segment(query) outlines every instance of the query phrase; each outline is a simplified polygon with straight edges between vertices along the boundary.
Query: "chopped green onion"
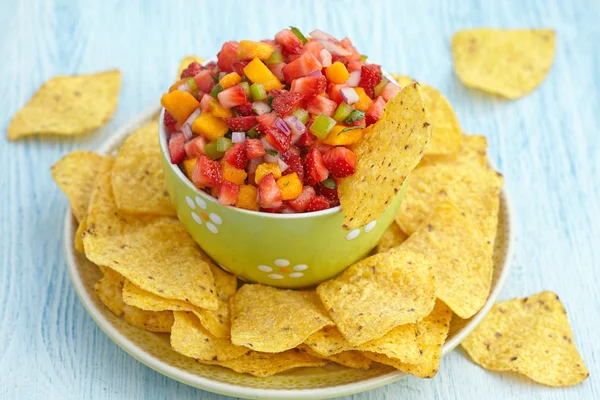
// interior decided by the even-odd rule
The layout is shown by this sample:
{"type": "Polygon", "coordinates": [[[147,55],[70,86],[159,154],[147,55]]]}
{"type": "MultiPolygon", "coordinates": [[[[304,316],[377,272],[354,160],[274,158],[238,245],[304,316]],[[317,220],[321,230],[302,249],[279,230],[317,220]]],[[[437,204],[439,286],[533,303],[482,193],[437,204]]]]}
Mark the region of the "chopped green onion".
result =
{"type": "Polygon", "coordinates": [[[374,93],[376,97],[380,96],[382,91],[385,86],[389,81],[388,79],[382,77],[381,81],[374,87],[374,93]]]}
{"type": "Polygon", "coordinates": [[[364,126],[350,126],[352,127],[347,127],[343,129],[338,134],[338,135],[344,132],[345,132],[357,129],[363,129],[366,127],[364,126]]]}
{"type": "Polygon", "coordinates": [[[332,178],[328,178],[322,182],[323,186],[324,186],[329,189],[334,189],[336,188],[336,184],[334,180],[332,178]]]}
{"type": "Polygon", "coordinates": [[[365,115],[364,111],[358,110],[353,110],[351,113],[344,121],[346,124],[350,124],[356,121],[363,119],[365,115]]]}
{"type": "Polygon", "coordinates": [[[214,75],[211,76],[212,81],[216,83],[218,83],[220,79],[219,80],[219,76],[218,72],[213,71],[214,75]]]}
{"type": "Polygon", "coordinates": [[[247,132],[247,136],[251,138],[256,138],[260,136],[260,134],[257,129],[259,125],[257,125],[253,127],[247,132]]]}
{"type": "Polygon", "coordinates": [[[249,89],[251,94],[251,97],[253,101],[259,101],[263,100],[267,98],[267,94],[266,91],[262,85],[257,83],[253,83],[250,87],[249,89]]]}
{"type": "Polygon", "coordinates": [[[307,123],[309,118],[309,114],[305,109],[301,108],[296,108],[292,113],[292,115],[299,119],[303,124],[306,124],[307,123]]]}
{"type": "Polygon", "coordinates": [[[283,56],[280,50],[275,50],[272,54],[265,62],[265,64],[269,65],[270,64],[277,64],[283,62],[283,56]]]}
{"type": "Polygon", "coordinates": [[[193,77],[189,77],[191,78],[188,78],[186,82],[187,82],[188,87],[193,91],[196,91],[198,88],[196,83],[193,77]]]}
{"type": "Polygon", "coordinates": [[[368,55],[360,55],[361,59],[362,62],[366,62],[368,57],[366,56],[368,55]]]}
{"type": "Polygon", "coordinates": [[[204,151],[207,157],[208,157],[212,160],[214,160],[220,158],[224,155],[224,152],[221,152],[217,150],[218,143],[218,139],[217,141],[213,141],[208,143],[204,146],[204,151]]]}
{"type": "Polygon", "coordinates": [[[222,137],[217,139],[217,151],[224,153],[225,152],[229,149],[232,145],[233,144],[231,139],[224,137],[222,137]]]}
{"type": "Polygon", "coordinates": [[[341,102],[338,106],[332,118],[338,122],[340,122],[344,120],[349,117],[353,110],[351,106],[344,102],[341,102]]]}
{"type": "Polygon", "coordinates": [[[270,155],[273,156],[277,156],[278,154],[279,153],[275,150],[266,149],[265,152],[270,155]]]}
{"type": "Polygon", "coordinates": [[[212,90],[210,94],[213,98],[217,99],[218,98],[218,94],[224,90],[224,88],[219,84],[217,84],[212,90]]]}
{"type": "Polygon", "coordinates": [[[326,115],[322,114],[315,119],[313,123],[310,127],[310,131],[316,136],[320,139],[325,139],[329,133],[333,128],[336,124],[335,120],[326,115]]]}
{"type": "Polygon", "coordinates": [[[298,28],[291,26],[290,28],[291,30],[294,34],[302,43],[304,45],[307,41],[306,37],[304,36],[298,28]]]}
{"type": "Polygon", "coordinates": [[[250,84],[249,86],[248,82],[241,82],[240,81],[239,86],[243,88],[245,92],[247,97],[250,97],[251,95],[250,88],[250,84]]]}

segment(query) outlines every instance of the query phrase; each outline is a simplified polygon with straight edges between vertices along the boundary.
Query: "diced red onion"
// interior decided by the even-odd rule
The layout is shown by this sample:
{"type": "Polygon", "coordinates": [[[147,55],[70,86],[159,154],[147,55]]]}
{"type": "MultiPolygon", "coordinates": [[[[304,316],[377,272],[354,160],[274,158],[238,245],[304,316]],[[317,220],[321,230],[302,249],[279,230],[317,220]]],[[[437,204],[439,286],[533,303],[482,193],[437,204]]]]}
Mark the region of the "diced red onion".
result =
{"type": "Polygon", "coordinates": [[[344,56],[348,56],[352,54],[352,53],[340,45],[335,42],[331,40],[317,40],[319,43],[323,45],[323,47],[333,55],[344,56]]]}
{"type": "Polygon", "coordinates": [[[332,56],[330,52],[325,49],[322,49],[320,52],[320,61],[323,67],[329,67],[332,63],[332,56]]]}
{"type": "Polygon", "coordinates": [[[273,146],[269,144],[265,138],[261,138],[261,141],[265,150],[276,150],[273,146]]]}
{"type": "Polygon", "coordinates": [[[274,156],[268,153],[267,152],[264,156],[264,161],[268,163],[278,163],[279,158],[278,156],[274,156]]]}
{"type": "Polygon", "coordinates": [[[311,38],[319,40],[335,40],[335,38],[331,35],[319,30],[314,30],[309,34],[311,38]]]}
{"type": "Polygon", "coordinates": [[[258,115],[260,115],[268,113],[271,111],[271,107],[266,103],[261,101],[256,101],[254,102],[253,102],[251,107],[254,112],[258,115]]]}
{"type": "Polygon", "coordinates": [[[318,77],[322,76],[322,72],[318,69],[308,74],[307,75],[307,76],[314,77],[314,76],[318,77]]]}
{"type": "Polygon", "coordinates": [[[184,123],[181,129],[181,131],[183,134],[186,140],[189,140],[193,135],[191,128],[191,127],[188,123],[184,123]]]}
{"type": "Polygon", "coordinates": [[[297,134],[302,135],[306,130],[306,126],[296,117],[292,115],[284,117],[284,120],[291,130],[293,135],[297,134]]]}
{"type": "Polygon", "coordinates": [[[191,89],[187,83],[188,82],[184,82],[184,83],[178,86],[176,90],[183,91],[191,92],[191,89]]]}
{"type": "Polygon", "coordinates": [[[289,167],[282,159],[278,157],[277,163],[278,163],[281,172],[282,172],[286,171],[289,167]]]}
{"type": "Polygon", "coordinates": [[[274,125],[280,130],[288,136],[291,134],[291,131],[289,127],[285,122],[285,121],[280,118],[277,118],[275,121],[274,125]]]}
{"type": "Polygon", "coordinates": [[[232,142],[235,143],[242,143],[246,140],[246,136],[244,132],[232,132],[232,142]]]}
{"type": "Polygon", "coordinates": [[[347,104],[351,105],[359,101],[359,97],[354,88],[350,87],[348,88],[342,88],[340,92],[341,96],[347,104]]]}
{"type": "Polygon", "coordinates": [[[361,77],[361,70],[358,70],[350,72],[350,76],[346,82],[347,85],[351,87],[357,87],[360,81],[361,77]]]}
{"type": "Polygon", "coordinates": [[[197,108],[187,119],[184,124],[184,125],[187,124],[191,127],[193,123],[201,114],[201,112],[202,112],[200,108],[197,108]]]}

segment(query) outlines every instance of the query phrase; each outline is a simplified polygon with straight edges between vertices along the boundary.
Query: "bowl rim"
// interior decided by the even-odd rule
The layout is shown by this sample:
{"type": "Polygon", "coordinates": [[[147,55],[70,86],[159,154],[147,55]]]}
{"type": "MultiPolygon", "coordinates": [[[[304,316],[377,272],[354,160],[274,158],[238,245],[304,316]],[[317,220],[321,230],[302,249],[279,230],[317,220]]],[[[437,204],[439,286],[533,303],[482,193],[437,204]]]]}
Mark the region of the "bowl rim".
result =
{"type": "MultiPolygon", "coordinates": [[[[103,314],[85,288],[81,278],[72,239],[75,231],[70,207],[68,207],[64,219],[63,236],[65,256],[69,276],[78,296],[88,313],[105,334],[128,354],[150,368],[175,380],[199,389],[230,396],[254,399],[322,399],[354,394],[374,389],[397,381],[408,375],[399,371],[393,371],[386,374],[361,381],[334,386],[312,389],[263,389],[237,385],[216,381],[181,370],[151,355],[119,332],[103,314]]],[[[506,239],[506,251],[502,268],[495,287],[490,293],[484,305],[472,319],[456,333],[454,337],[443,345],[442,357],[446,355],[465,339],[468,334],[475,329],[492,307],[502,290],[508,277],[514,250],[514,236],[515,222],[510,199],[503,185],[500,196],[504,204],[506,239]]],[[[103,143],[97,151],[101,154],[112,154],[117,145],[142,124],[149,121],[160,111],[161,107],[157,105],[143,112],[125,124],[103,143]]],[[[490,167],[496,167],[491,162],[490,167]]]]}

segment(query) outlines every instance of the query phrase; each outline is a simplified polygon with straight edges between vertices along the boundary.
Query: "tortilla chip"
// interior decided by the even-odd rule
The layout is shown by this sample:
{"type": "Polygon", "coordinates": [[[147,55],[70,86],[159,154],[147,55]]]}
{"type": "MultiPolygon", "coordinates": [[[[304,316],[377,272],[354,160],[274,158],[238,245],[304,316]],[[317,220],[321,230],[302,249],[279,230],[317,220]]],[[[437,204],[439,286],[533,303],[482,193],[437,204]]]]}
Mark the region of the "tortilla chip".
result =
{"type": "Polygon", "coordinates": [[[398,246],[404,242],[408,237],[401,229],[397,223],[393,222],[383,235],[377,245],[376,250],[377,253],[382,253],[394,248],[398,246]]]}
{"type": "Polygon", "coordinates": [[[381,354],[405,363],[416,363],[420,361],[422,357],[422,351],[419,346],[417,333],[416,324],[404,324],[394,328],[383,336],[365,343],[357,347],[356,350],[381,354]]]}
{"type": "Polygon", "coordinates": [[[78,222],[81,222],[86,215],[90,198],[94,185],[95,180],[102,163],[103,156],[89,151],[75,151],[66,155],[51,167],[51,173],[54,180],[70,201],[73,214],[78,222]]]}
{"type": "Polygon", "coordinates": [[[363,356],[360,352],[356,351],[347,351],[339,353],[329,356],[324,356],[314,351],[308,346],[303,344],[298,347],[299,350],[317,358],[322,358],[326,360],[334,362],[338,364],[352,368],[363,369],[369,369],[372,363],[371,360],[363,356]]]}
{"type": "Polygon", "coordinates": [[[403,372],[417,376],[421,378],[431,378],[435,376],[439,368],[443,346],[447,337],[452,316],[451,310],[442,302],[438,300],[431,314],[417,324],[417,340],[422,351],[421,360],[418,364],[409,364],[403,363],[396,359],[380,354],[367,352],[363,353],[366,357],[378,362],[391,366],[403,372]]]}
{"type": "Polygon", "coordinates": [[[544,80],[550,69],[553,61],[555,49],[555,31],[545,29],[505,30],[495,29],[471,29],[457,32],[452,39],[452,51],[454,62],[454,68],[461,81],[467,86],[512,99],[521,97],[531,92],[544,80]]]}
{"type": "Polygon", "coordinates": [[[320,284],[317,288],[317,292],[331,317],[340,331],[351,344],[356,346],[381,337],[399,325],[418,322],[430,313],[435,303],[435,281],[431,266],[422,255],[406,251],[394,251],[374,255],[356,263],[335,278],[320,284]]]}
{"type": "Polygon", "coordinates": [[[430,124],[425,108],[424,100],[418,82],[406,87],[386,104],[383,114],[379,121],[372,126],[369,133],[365,133],[354,148],[357,159],[356,173],[342,180],[338,187],[339,197],[344,216],[344,228],[349,229],[359,228],[376,219],[383,213],[399,191],[407,176],[419,162],[428,143],[431,131],[430,124]]]}
{"type": "Polygon", "coordinates": [[[141,288],[162,297],[187,301],[198,307],[213,310],[218,309],[218,304],[214,281],[209,265],[202,259],[204,255],[180,221],[166,217],[137,216],[119,213],[116,207],[110,183],[110,163],[101,170],[91,200],[87,218],[87,230],[83,239],[86,256],[96,264],[110,267],[141,288]]]}
{"type": "Polygon", "coordinates": [[[286,290],[257,284],[246,284],[240,288],[231,300],[231,339],[234,344],[247,347],[259,352],[280,352],[297,347],[307,339],[311,334],[332,323],[315,292],[311,291],[286,290]]]}
{"type": "Polygon", "coordinates": [[[462,146],[459,152],[457,153],[445,155],[425,155],[417,167],[417,168],[433,164],[439,163],[454,164],[459,165],[467,163],[474,163],[482,168],[486,168],[488,164],[487,153],[487,140],[484,136],[472,135],[463,135],[462,146]]]}
{"type": "Polygon", "coordinates": [[[304,343],[321,356],[327,357],[344,352],[355,350],[356,346],[351,345],[341,333],[336,326],[327,326],[322,329],[314,333],[307,338],[304,343]]]}
{"type": "Polygon", "coordinates": [[[125,279],[122,275],[110,268],[105,266],[99,265],[98,266],[99,270],[100,269],[104,276],[106,278],[112,282],[118,283],[122,285],[124,285],[125,279]]]}
{"type": "Polygon", "coordinates": [[[471,317],[481,309],[487,300],[491,288],[493,268],[492,254],[488,250],[486,244],[487,239],[481,230],[473,226],[472,222],[450,203],[442,203],[425,223],[403,243],[402,248],[415,252],[420,252],[426,257],[432,257],[433,272],[436,278],[436,296],[443,301],[461,318],[466,319],[471,317]]]}
{"type": "Polygon", "coordinates": [[[87,226],[86,223],[86,219],[84,218],[80,223],[74,235],[74,246],[77,252],[84,253],[83,236],[87,226]]]}
{"type": "Polygon", "coordinates": [[[203,257],[204,261],[208,263],[210,267],[212,274],[214,278],[217,295],[222,301],[227,301],[236,293],[237,289],[237,279],[234,275],[230,274],[214,264],[206,254],[202,251],[205,257],[203,257]]]}
{"type": "Polygon", "coordinates": [[[538,294],[521,299],[515,299],[495,304],[482,322],[461,344],[474,362],[486,369],[496,371],[513,371],[527,376],[537,382],[550,386],[570,386],[581,382],[588,377],[589,373],[575,345],[573,336],[565,310],[557,295],[547,290],[538,294]]]}
{"type": "Polygon", "coordinates": [[[138,308],[130,306],[124,303],[121,295],[123,284],[115,280],[105,276],[96,283],[95,288],[97,294],[99,298],[107,307],[110,311],[130,324],[139,328],[155,332],[170,332],[173,324],[173,313],[169,311],[154,312],[142,310],[138,308]]]}
{"type": "Polygon", "coordinates": [[[267,377],[291,369],[302,367],[320,367],[326,365],[327,361],[320,358],[313,357],[308,354],[297,349],[293,349],[279,353],[263,353],[251,351],[240,357],[229,361],[207,361],[197,360],[203,364],[218,365],[232,370],[239,373],[245,373],[259,377],[267,377]]]}
{"type": "Polygon", "coordinates": [[[247,348],[233,345],[228,338],[217,338],[204,329],[198,318],[191,312],[174,311],[174,323],[172,327],[170,339],[172,348],[176,351],[186,356],[201,360],[225,361],[234,359],[240,357],[250,351],[247,348]]]}
{"type": "Polygon", "coordinates": [[[8,139],[13,140],[32,135],[78,135],[86,133],[101,127],[112,117],[117,105],[121,79],[119,70],[112,70],[95,74],[72,76],[57,76],[44,83],[27,104],[15,114],[8,128],[8,139]]]}
{"type": "Polygon", "coordinates": [[[122,211],[134,214],[143,214],[176,216],[176,212],[172,204],[166,187],[164,173],[162,168],[158,132],[158,121],[151,121],[140,128],[125,140],[119,151],[112,169],[111,182],[117,207],[122,211]]]}
{"type": "Polygon", "coordinates": [[[201,64],[206,60],[194,55],[190,55],[183,58],[180,62],[180,63],[177,75],[177,79],[180,79],[181,74],[189,65],[190,64],[195,61],[201,64]]]}

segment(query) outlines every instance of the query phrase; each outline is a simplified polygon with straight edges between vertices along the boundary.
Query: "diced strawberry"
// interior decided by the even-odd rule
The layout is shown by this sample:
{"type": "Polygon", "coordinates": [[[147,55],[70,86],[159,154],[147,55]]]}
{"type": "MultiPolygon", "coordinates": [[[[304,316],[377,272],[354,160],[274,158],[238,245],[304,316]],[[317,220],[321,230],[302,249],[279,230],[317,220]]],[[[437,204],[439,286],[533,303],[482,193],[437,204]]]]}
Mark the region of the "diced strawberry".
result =
{"type": "Polygon", "coordinates": [[[360,55],[356,49],[353,45],[350,39],[346,37],[340,41],[339,42],[340,45],[347,50],[350,51],[351,55],[347,57],[349,61],[357,61],[355,60],[361,61],[361,59],[360,55]]]}
{"type": "Polygon", "coordinates": [[[304,77],[293,80],[291,84],[290,92],[297,92],[303,94],[306,98],[311,97],[325,92],[327,84],[327,79],[323,76],[311,76],[309,77],[304,77]]]}
{"type": "Polygon", "coordinates": [[[289,167],[283,172],[283,175],[287,175],[293,173],[297,174],[300,181],[304,182],[304,169],[301,157],[299,155],[293,154],[282,159],[289,167]]]}
{"type": "Polygon", "coordinates": [[[310,185],[313,185],[327,179],[329,172],[325,166],[323,161],[323,157],[318,150],[313,148],[308,153],[305,158],[305,182],[310,185]]]}
{"type": "Polygon", "coordinates": [[[220,92],[217,96],[220,103],[223,108],[231,108],[236,106],[243,105],[247,103],[246,93],[242,87],[238,85],[236,85],[220,92]]]}
{"type": "Polygon", "coordinates": [[[342,89],[349,86],[345,84],[339,84],[329,83],[327,93],[328,91],[329,98],[338,104],[340,104],[343,100],[342,96],[341,95],[341,89],[342,89]]]}
{"type": "Polygon", "coordinates": [[[358,86],[364,89],[366,94],[370,97],[374,99],[374,87],[380,82],[382,77],[381,72],[381,66],[374,64],[367,65],[362,65],[361,70],[361,78],[359,82],[358,86]]]}
{"type": "Polygon", "coordinates": [[[340,205],[340,202],[338,196],[337,186],[332,189],[331,189],[322,184],[324,183],[319,183],[317,187],[317,193],[322,196],[326,198],[329,202],[330,206],[333,207],[340,205]]]}
{"type": "Polygon", "coordinates": [[[201,99],[200,104],[200,108],[204,111],[210,110],[210,104],[213,97],[208,94],[205,94],[201,99]]]}
{"type": "Polygon", "coordinates": [[[346,67],[349,72],[357,71],[361,70],[363,64],[361,60],[355,60],[348,62],[348,63],[346,67]]]}
{"type": "Polygon", "coordinates": [[[306,210],[307,212],[311,212],[324,210],[330,208],[330,204],[329,201],[323,196],[319,195],[314,197],[310,200],[310,201],[306,210]]]}
{"type": "Polygon", "coordinates": [[[246,157],[250,160],[255,158],[264,156],[265,152],[264,147],[260,139],[255,139],[249,138],[244,142],[246,151],[246,157]]]}
{"type": "Polygon", "coordinates": [[[339,62],[345,65],[345,67],[348,63],[349,62],[347,58],[344,56],[337,55],[333,54],[332,57],[332,63],[339,62]]]}
{"type": "Polygon", "coordinates": [[[244,76],[244,72],[243,69],[248,65],[249,61],[240,61],[236,60],[231,64],[232,72],[235,72],[239,74],[237,75],[244,76]]]}
{"type": "Polygon", "coordinates": [[[253,127],[257,125],[257,120],[255,116],[245,116],[241,117],[224,118],[224,119],[230,129],[235,132],[247,132],[253,127]]]}
{"type": "Polygon", "coordinates": [[[168,145],[171,163],[173,164],[177,164],[182,161],[186,154],[185,149],[185,137],[181,131],[172,135],[168,141],[168,145]]]}
{"type": "Polygon", "coordinates": [[[320,153],[324,155],[326,153],[333,148],[333,146],[326,144],[323,143],[319,141],[315,147],[320,153]]]}
{"type": "Polygon", "coordinates": [[[202,68],[201,64],[195,61],[194,61],[188,65],[188,67],[183,70],[180,76],[181,79],[192,77],[193,77],[197,74],[202,70],[202,68]]]}
{"type": "Polygon", "coordinates": [[[264,39],[259,42],[264,43],[274,47],[279,47],[276,41],[271,39],[264,39]]]}
{"type": "Polygon", "coordinates": [[[362,119],[355,121],[350,125],[352,126],[366,126],[366,118],[362,118],[362,119]]]}
{"type": "Polygon", "coordinates": [[[203,70],[198,73],[198,74],[194,76],[194,80],[199,90],[204,92],[206,93],[213,89],[210,87],[214,84],[211,74],[208,70],[203,70]]]}
{"type": "Polygon", "coordinates": [[[382,96],[379,96],[371,105],[367,111],[365,116],[366,120],[366,124],[369,125],[378,121],[382,115],[385,107],[386,103],[382,96]]]}
{"type": "Polygon", "coordinates": [[[286,208],[285,204],[282,203],[282,205],[278,207],[274,208],[261,208],[260,211],[274,214],[283,213],[283,212],[286,208]]]}
{"type": "Polygon", "coordinates": [[[215,72],[214,71],[217,67],[217,63],[213,61],[211,61],[205,65],[205,69],[209,71],[211,73],[215,72]]]}
{"type": "Polygon", "coordinates": [[[356,155],[350,149],[343,147],[334,147],[323,156],[323,161],[325,166],[335,178],[343,178],[352,175],[356,170],[356,155]]]}
{"type": "Polygon", "coordinates": [[[401,89],[398,85],[391,83],[393,82],[388,82],[384,87],[381,93],[381,97],[387,102],[388,101],[392,98],[399,92],[401,91],[401,89]]]}
{"type": "Polygon", "coordinates": [[[267,65],[267,66],[272,73],[281,81],[285,81],[285,78],[283,73],[283,69],[286,65],[286,63],[282,62],[280,63],[267,65]]]}
{"type": "Polygon", "coordinates": [[[200,156],[205,154],[204,149],[205,144],[206,146],[206,141],[203,136],[200,135],[185,143],[184,149],[186,154],[188,158],[196,158],[200,156]]]}
{"type": "Polygon", "coordinates": [[[240,190],[239,186],[227,180],[223,180],[223,181],[219,189],[218,202],[223,205],[234,205],[238,197],[240,190]]]}
{"type": "Polygon", "coordinates": [[[274,126],[263,127],[263,131],[266,136],[266,139],[269,144],[274,147],[280,152],[286,152],[290,148],[291,144],[291,135],[286,134],[274,126]]]}
{"type": "Polygon", "coordinates": [[[297,198],[287,201],[287,204],[297,212],[304,212],[308,207],[311,200],[316,196],[315,189],[311,186],[304,186],[301,194],[297,198]]]}
{"type": "Polygon", "coordinates": [[[295,144],[302,147],[307,147],[311,145],[316,139],[316,137],[308,130],[309,126],[307,124],[307,129],[305,132],[295,144]]]}
{"type": "Polygon", "coordinates": [[[301,154],[300,150],[294,145],[293,145],[289,148],[290,149],[281,155],[284,162],[285,161],[290,157],[293,156],[300,156],[301,154]]]}
{"type": "Polygon", "coordinates": [[[241,116],[255,116],[255,114],[250,103],[246,103],[246,104],[238,106],[237,105],[234,109],[240,117],[241,116]]]}
{"type": "Polygon", "coordinates": [[[232,166],[238,169],[245,169],[248,159],[246,153],[245,145],[242,143],[237,143],[228,149],[223,157],[223,161],[227,162],[232,166]]]}
{"type": "Polygon", "coordinates": [[[301,93],[282,91],[278,96],[273,99],[272,106],[273,110],[278,113],[281,117],[285,116],[298,107],[299,104],[304,97],[301,93]]]}
{"type": "Polygon", "coordinates": [[[176,126],[177,122],[173,116],[169,112],[165,110],[164,116],[164,120],[163,122],[166,130],[168,134],[172,134],[176,130],[176,126]]]}
{"type": "Polygon", "coordinates": [[[217,55],[218,63],[217,63],[220,70],[226,72],[230,72],[233,70],[232,65],[234,62],[238,61],[236,54],[238,46],[238,42],[230,41],[223,44],[221,51],[217,55]]]}
{"type": "Polygon", "coordinates": [[[308,100],[307,107],[307,111],[311,114],[319,115],[322,114],[329,116],[333,116],[338,105],[335,101],[328,99],[323,96],[315,96],[308,100]]]}
{"type": "Polygon", "coordinates": [[[201,188],[209,187],[211,188],[218,187],[222,182],[222,167],[217,161],[213,161],[203,155],[198,158],[192,176],[192,181],[196,187],[201,188]]]}
{"type": "Polygon", "coordinates": [[[262,133],[265,133],[265,129],[273,125],[275,121],[276,121],[278,117],[276,113],[272,112],[270,113],[266,113],[256,117],[257,120],[260,125],[260,129],[262,133]]]}
{"type": "Polygon", "coordinates": [[[275,41],[280,45],[288,52],[294,54],[299,53],[302,49],[302,42],[291,30],[287,29],[283,29],[283,30],[277,33],[275,37],[275,41]]]}
{"type": "Polygon", "coordinates": [[[321,70],[322,66],[318,59],[311,53],[307,53],[309,52],[303,54],[297,59],[285,65],[282,70],[286,82],[291,82],[295,79],[299,78],[304,77],[313,72],[319,70],[321,70]]]}
{"type": "Polygon", "coordinates": [[[282,206],[282,198],[280,190],[278,186],[272,173],[264,177],[260,182],[258,189],[258,201],[260,206],[264,208],[276,208],[282,206]]]}
{"type": "Polygon", "coordinates": [[[314,40],[311,40],[304,44],[302,51],[304,53],[310,53],[321,62],[321,52],[324,48],[322,44],[314,40]]]}

